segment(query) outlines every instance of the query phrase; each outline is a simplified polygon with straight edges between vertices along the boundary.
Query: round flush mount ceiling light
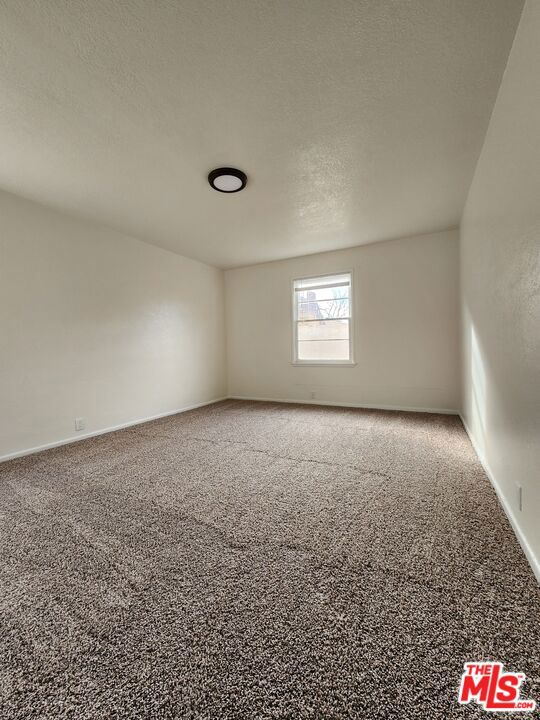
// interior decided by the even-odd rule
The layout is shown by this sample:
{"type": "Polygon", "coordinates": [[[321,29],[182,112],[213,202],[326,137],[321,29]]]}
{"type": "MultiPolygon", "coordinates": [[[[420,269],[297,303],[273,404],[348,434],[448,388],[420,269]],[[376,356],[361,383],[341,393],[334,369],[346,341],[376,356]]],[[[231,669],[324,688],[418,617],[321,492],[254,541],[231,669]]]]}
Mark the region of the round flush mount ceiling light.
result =
{"type": "Polygon", "coordinates": [[[233,193],[241,191],[247,185],[247,177],[245,173],[238,169],[227,167],[222,167],[211,171],[208,176],[208,181],[211,187],[219,192],[228,193],[233,193]]]}

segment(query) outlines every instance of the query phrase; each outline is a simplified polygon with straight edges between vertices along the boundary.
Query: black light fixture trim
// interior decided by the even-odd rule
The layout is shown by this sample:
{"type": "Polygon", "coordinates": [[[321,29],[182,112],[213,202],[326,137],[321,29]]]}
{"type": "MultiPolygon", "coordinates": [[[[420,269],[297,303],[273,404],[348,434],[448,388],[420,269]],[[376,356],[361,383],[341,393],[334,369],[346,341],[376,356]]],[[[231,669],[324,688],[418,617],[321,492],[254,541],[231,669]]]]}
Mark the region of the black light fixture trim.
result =
{"type": "Polygon", "coordinates": [[[238,192],[244,189],[247,184],[247,175],[242,171],[238,169],[229,167],[222,167],[212,170],[208,175],[208,181],[212,188],[219,192],[229,194],[238,192]],[[218,187],[214,184],[216,179],[225,175],[232,176],[238,178],[241,182],[241,186],[233,190],[225,190],[218,187]]]}

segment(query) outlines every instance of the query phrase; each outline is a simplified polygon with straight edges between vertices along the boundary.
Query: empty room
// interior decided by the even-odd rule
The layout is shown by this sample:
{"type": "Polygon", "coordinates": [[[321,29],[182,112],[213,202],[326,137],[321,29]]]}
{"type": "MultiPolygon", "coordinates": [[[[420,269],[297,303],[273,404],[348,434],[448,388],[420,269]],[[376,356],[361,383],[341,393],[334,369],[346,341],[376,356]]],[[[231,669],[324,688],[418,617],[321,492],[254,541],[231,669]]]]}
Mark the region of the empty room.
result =
{"type": "Polygon", "coordinates": [[[392,720],[540,716],[540,0],[0,0],[0,719],[5,720],[392,720]]]}

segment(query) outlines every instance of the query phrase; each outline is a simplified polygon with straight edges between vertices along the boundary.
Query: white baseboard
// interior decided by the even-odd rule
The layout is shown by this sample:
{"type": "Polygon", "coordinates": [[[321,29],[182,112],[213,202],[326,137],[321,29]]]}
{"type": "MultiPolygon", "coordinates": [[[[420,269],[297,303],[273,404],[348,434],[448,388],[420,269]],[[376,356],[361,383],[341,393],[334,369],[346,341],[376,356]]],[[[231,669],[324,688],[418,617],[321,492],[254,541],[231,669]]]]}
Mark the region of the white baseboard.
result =
{"type": "Polygon", "coordinates": [[[458,410],[443,408],[424,408],[404,406],[374,404],[337,402],[333,401],[296,399],[268,398],[230,395],[228,399],[265,402],[296,404],[319,405],[338,407],[346,407],[355,408],[400,411],[441,414],[459,415],[458,410]]]}
{"type": "Polygon", "coordinates": [[[222,401],[228,399],[226,396],[195,404],[170,411],[130,421],[113,426],[66,438],[39,446],[21,450],[1,456],[0,457],[0,462],[4,462],[9,460],[44,451],[50,449],[123,429],[165,417],[175,415],[222,401]]]}
{"type": "Polygon", "coordinates": [[[475,439],[463,416],[460,414],[461,420],[473,447],[496,494],[505,514],[509,521],[516,537],[529,563],[537,581],[540,585],[540,560],[535,554],[520,526],[518,521],[493,472],[475,439]]]}

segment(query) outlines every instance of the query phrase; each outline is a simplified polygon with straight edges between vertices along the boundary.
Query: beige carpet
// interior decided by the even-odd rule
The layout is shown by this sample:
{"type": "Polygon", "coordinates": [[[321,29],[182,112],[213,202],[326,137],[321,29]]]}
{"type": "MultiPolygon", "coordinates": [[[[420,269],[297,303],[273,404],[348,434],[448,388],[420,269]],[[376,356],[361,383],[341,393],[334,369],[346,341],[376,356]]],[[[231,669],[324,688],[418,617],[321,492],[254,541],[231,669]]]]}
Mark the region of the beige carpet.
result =
{"type": "Polygon", "coordinates": [[[457,706],[456,692],[464,661],[495,659],[531,677],[522,695],[540,700],[540,598],[537,585],[457,417],[230,401],[0,465],[0,718],[198,718],[437,719],[485,717],[477,706],[457,706]]]}

